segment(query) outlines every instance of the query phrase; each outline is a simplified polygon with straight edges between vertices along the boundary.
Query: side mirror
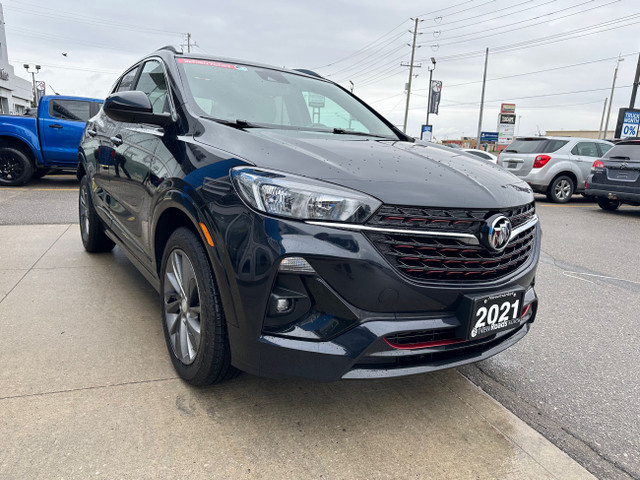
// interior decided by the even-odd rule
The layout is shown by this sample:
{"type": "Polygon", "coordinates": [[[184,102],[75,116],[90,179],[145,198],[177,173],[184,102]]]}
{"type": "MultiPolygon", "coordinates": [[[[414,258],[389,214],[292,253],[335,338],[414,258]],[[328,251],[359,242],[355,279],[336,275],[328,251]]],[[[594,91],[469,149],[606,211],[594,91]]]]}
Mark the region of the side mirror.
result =
{"type": "Polygon", "coordinates": [[[103,106],[103,110],[107,116],[116,121],[131,123],[146,123],[161,126],[167,126],[173,122],[171,114],[165,113],[154,113],[150,100],[144,92],[140,91],[125,91],[111,94],[106,99],[103,106]]]}

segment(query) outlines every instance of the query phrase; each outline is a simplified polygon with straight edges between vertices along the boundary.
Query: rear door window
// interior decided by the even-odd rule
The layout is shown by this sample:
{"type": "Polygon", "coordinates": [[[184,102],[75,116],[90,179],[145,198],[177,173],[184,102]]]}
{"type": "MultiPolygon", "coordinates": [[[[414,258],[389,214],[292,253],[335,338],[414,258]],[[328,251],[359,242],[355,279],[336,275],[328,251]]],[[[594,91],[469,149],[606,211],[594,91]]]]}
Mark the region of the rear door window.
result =
{"type": "Polygon", "coordinates": [[[593,157],[598,157],[600,156],[598,152],[597,145],[595,142],[578,142],[571,151],[573,155],[593,157]]]}
{"type": "Polygon", "coordinates": [[[49,106],[49,113],[51,117],[63,120],[85,122],[91,117],[91,102],[87,101],[73,100],[51,99],[49,106]]]}

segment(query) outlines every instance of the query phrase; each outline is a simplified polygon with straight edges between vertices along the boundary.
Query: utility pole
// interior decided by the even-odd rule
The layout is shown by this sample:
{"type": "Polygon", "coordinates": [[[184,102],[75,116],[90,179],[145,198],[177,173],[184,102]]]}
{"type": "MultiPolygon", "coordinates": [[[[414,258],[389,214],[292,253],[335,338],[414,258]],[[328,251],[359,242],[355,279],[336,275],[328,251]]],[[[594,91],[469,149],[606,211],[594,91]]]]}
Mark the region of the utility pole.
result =
{"type": "Polygon", "coordinates": [[[487,69],[489,48],[486,48],[484,69],[481,98],[479,117],[477,135],[476,144],[476,148],[479,148],[480,142],[481,131],[483,114],[484,102],[486,81],[487,69]]]}
{"type": "Polygon", "coordinates": [[[605,122],[603,135],[602,139],[606,139],[607,136],[608,126],[610,116],[611,108],[613,101],[615,86],[619,65],[621,61],[624,61],[624,58],[619,54],[614,72],[614,74],[612,86],[611,93],[609,97],[609,104],[608,108],[605,122]]]}
{"type": "Polygon", "coordinates": [[[191,51],[191,46],[195,46],[194,47],[198,46],[196,42],[191,43],[191,34],[189,33],[185,33],[186,40],[186,44],[182,44],[181,46],[186,46],[187,48],[187,52],[190,53],[191,51]]]}
{"type": "Polygon", "coordinates": [[[630,101],[629,108],[632,109],[635,107],[635,103],[636,95],[638,87],[640,80],[640,55],[639,53],[635,76],[632,88],[631,98],[630,101]]]}
{"type": "MultiPolygon", "coordinates": [[[[423,21],[415,17],[414,22],[413,38],[411,54],[409,66],[409,77],[407,89],[407,95],[403,127],[403,131],[406,135],[409,106],[414,64],[415,53],[416,45],[417,31],[418,23],[423,21]]],[[[407,65],[401,64],[403,66],[407,65]]]]}
{"type": "Polygon", "coordinates": [[[36,107],[38,102],[37,95],[36,83],[35,78],[35,74],[38,73],[41,68],[41,66],[39,65],[35,65],[35,71],[31,71],[29,70],[30,66],[29,64],[23,64],[23,67],[28,71],[26,72],[31,73],[32,77],[32,86],[33,94],[32,107],[36,107]]]}
{"type": "Polygon", "coordinates": [[[602,132],[604,121],[606,110],[608,99],[609,98],[605,98],[603,108],[600,125],[598,135],[598,139],[601,139],[602,137],[602,132]]]}
{"type": "Polygon", "coordinates": [[[350,79],[349,81],[350,85],[350,92],[353,93],[354,89],[354,81],[353,83],[350,79]]]}
{"type": "Polygon", "coordinates": [[[432,66],[429,70],[429,80],[427,92],[427,109],[425,125],[429,125],[429,117],[431,104],[432,88],[432,76],[436,66],[436,61],[434,57],[431,57],[432,66]]]}

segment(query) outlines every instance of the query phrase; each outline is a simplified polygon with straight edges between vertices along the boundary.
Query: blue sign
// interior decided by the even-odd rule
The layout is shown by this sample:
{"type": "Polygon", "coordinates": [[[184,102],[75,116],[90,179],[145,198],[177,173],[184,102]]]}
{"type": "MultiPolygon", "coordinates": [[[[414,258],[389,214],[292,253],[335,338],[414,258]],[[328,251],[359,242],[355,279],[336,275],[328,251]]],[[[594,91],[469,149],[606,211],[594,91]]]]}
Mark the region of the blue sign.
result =
{"type": "Polygon", "coordinates": [[[623,125],[622,127],[621,138],[634,137],[638,136],[638,127],[640,123],[640,112],[626,111],[624,114],[623,125]]]}
{"type": "Polygon", "coordinates": [[[433,129],[432,125],[423,125],[422,124],[420,140],[432,141],[432,133],[433,129]]]}
{"type": "Polygon", "coordinates": [[[498,132],[481,132],[480,138],[480,142],[497,142],[499,137],[499,136],[498,132]]]}

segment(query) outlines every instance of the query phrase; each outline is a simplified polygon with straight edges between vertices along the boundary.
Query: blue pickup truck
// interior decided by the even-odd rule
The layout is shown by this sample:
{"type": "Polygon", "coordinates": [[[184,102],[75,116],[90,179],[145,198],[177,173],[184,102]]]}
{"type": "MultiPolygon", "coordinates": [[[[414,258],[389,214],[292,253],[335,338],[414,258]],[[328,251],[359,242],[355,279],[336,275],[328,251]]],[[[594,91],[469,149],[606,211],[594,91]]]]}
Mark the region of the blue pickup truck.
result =
{"type": "Polygon", "coordinates": [[[97,114],[103,101],[98,99],[66,96],[44,96],[40,100],[36,116],[18,116],[0,115],[0,186],[12,186],[23,185],[33,178],[39,178],[54,170],[76,170],[78,146],[87,120],[97,114]]]}

